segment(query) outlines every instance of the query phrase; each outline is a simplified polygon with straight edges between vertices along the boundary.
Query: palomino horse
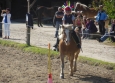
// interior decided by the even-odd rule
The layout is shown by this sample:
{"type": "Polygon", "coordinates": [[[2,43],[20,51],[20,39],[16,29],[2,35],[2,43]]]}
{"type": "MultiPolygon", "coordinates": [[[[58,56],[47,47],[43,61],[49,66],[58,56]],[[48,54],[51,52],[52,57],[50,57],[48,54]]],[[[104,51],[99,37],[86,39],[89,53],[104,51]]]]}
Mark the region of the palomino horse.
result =
{"type": "Polygon", "coordinates": [[[86,5],[79,2],[77,2],[75,6],[75,12],[80,11],[82,11],[83,15],[85,15],[89,18],[94,18],[94,16],[96,16],[98,12],[98,10],[95,10],[97,9],[87,7],[86,5]]]}
{"type": "Polygon", "coordinates": [[[62,37],[59,43],[59,49],[61,60],[61,71],[60,76],[63,80],[64,76],[64,58],[66,55],[70,62],[70,68],[71,72],[70,70],[70,76],[73,76],[73,72],[77,71],[76,70],[76,64],[77,66],[76,62],[78,57],[78,55],[80,52],[80,48],[78,48],[76,43],[73,38],[71,33],[72,31],[71,27],[73,26],[71,25],[62,25],[61,29],[62,27],[62,37]],[[73,59],[75,61],[73,66],[73,59]],[[69,27],[71,28],[68,28],[69,27]]]}
{"type": "MultiPolygon", "coordinates": [[[[39,6],[41,7],[37,7],[36,11],[38,20],[38,27],[41,27],[39,26],[43,27],[42,24],[42,19],[44,18],[48,18],[46,19],[50,18],[53,19],[53,17],[55,14],[55,13],[58,9],[58,7],[57,6],[53,7],[49,7],[39,6]]],[[[53,20],[52,19],[52,21],[53,21],[53,20]]]]}

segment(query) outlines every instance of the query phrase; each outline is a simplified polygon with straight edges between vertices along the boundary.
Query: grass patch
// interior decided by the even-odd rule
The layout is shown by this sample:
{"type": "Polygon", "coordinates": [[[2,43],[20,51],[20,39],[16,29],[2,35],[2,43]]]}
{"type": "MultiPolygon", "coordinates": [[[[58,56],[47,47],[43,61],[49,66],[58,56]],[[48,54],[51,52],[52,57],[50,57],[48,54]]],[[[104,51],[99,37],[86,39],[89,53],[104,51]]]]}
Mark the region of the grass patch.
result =
{"type": "Polygon", "coordinates": [[[23,44],[17,43],[12,41],[2,40],[0,40],[0,44],[4,46],[7,46],[19,48],[23,49],[24,48],[29,46],[25,44],[23,44]]]}
{"type": "MultiPolygon", "coordinates": [[[[21,49],[26,52],[30,52],[42,55],[47,55],[49,51],[48,49],[44,48],[42,48],[29,45],[31,46],[26,45],[28,44],[23,44],[11,41],[4,40],[0,40],[0,44],[4,46],[8,46],[13,47],[20,49],[21,49]]],[[[59,55],[59,53],[55,51],[50,50],[50,52],[51,56],[58,55],[59,55]]]]}
{"type": "MultiPolygon", "coordinates": [[[[23,49],[25,50],[23,51],[30,52],[42,55],[47,55],[49,52],[49,50],[45,48],[42,48],[33,46],[29,46],[23,49]]],[[[58,52],[50,50],[50,55],[53,56],[58,55],[58,52]]]]}
{"type": "MultiPolygon", "coordinates": [[[[26,52],[29,52],[41,55],[47,55],[49,51],[48,49],[44,48],[42,48],[34,46],[29,46],[25,44],[22,44],[11,41],[4,40],[0,40],[0,44],[4,46],[8,46],[17,48],[22,50],[26,52]]],[[[88,63],[86,64],[97,66],[101,66],[110,70],[115,70],[115,63],[104,62],[104,61],[99,60],[86,57],[82,56],[79,56],[79,61],[83,63],[88,63]]],[[[59,52],[54,51],[50,50],[51,57],[52,56],[59,56],[59,52]]]]}
{"type": "Polygon", "coordinates": [[[95,59],[82,56],[80,56],[79,59],[80,62],[90,64],[88,65],[101,66],[107,69],[111,70],[115,70],[115,63],[111,63],[99,60],[95,59]]]}

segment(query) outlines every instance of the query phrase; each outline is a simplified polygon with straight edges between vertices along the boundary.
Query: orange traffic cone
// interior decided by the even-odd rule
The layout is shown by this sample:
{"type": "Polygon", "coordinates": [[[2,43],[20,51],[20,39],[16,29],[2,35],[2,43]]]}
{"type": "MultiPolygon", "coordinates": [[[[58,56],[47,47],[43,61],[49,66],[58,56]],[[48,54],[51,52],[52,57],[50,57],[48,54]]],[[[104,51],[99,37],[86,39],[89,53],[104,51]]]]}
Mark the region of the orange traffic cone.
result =
{"type": "Polygon", "coordinates": [[[52,78],[52,74],[49,74],[48,80],[47,83],[53,83],[52,78]]]}

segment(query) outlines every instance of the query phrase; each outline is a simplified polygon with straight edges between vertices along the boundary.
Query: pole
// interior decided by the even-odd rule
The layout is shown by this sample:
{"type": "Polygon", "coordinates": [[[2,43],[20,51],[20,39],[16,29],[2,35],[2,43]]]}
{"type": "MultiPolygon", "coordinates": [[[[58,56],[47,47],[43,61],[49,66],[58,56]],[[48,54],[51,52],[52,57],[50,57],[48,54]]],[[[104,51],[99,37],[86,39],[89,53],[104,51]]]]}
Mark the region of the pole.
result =
{"type": "Polygon", "coordinates": [[[51,63],[50,50],[50,42],[48,45],[49,52],[48,55],[48,68],[49,72],[48,70],[49,73],[47,83],[53,83],[51,71],[51,63]]]}
{"type": "Polygon", "coordinates": [[[49,69],[48,73],[51,74],[51,63],[50,50],[50,42],[48,45],[49,52],[48,55],[48,71],[49,69]]]}
{"type": "MultiPolygon", "coordinates": [[[[26,44],[29,45],[30,45],[30,27],[27,26],[27,31],[26,36],[27,34],[26,44]]],[[[30,0],[27,0],[28,4],[28,13],[30,13],[30,0]]]]}

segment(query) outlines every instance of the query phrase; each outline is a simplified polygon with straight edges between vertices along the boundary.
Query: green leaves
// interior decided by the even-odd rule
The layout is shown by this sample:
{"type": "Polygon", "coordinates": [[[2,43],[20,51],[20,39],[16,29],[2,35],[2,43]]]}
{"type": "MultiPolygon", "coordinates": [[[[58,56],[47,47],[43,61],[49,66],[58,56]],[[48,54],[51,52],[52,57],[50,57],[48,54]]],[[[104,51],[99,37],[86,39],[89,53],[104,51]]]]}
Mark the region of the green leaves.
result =
{"type": "Polygon", "coordinates": [[[104,3],[104,9],[107,13],[109,16],[109,18],[114,19],[115,17],[115,4],[114,6],[115,2],[114,0],[109,1],[111,0],[104,0],[103,5],[104,3]]]}

